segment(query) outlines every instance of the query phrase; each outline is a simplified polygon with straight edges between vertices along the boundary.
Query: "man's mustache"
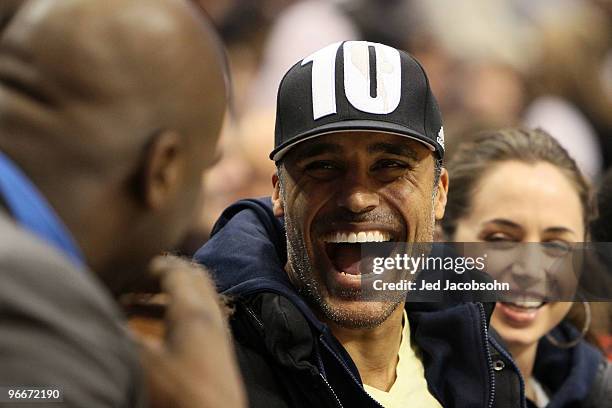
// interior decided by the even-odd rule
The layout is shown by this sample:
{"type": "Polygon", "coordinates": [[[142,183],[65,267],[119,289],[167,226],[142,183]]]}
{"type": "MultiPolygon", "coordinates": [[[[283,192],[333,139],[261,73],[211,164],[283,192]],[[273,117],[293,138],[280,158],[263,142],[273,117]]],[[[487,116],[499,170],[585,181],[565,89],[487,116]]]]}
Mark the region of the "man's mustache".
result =
{"type": "Polygon", "coordinates": [[[331,225],[338,224],[361,223],[368,224],[366,223],[384,225],[394,229],[402,229],[404,224],[400,215],[390,210],[378,210],[360,213],[356,213],[345,210],[340,211],[336,211],[322,215],[315,220],[314,226],[316,231],[328,228],[331,225]]]}

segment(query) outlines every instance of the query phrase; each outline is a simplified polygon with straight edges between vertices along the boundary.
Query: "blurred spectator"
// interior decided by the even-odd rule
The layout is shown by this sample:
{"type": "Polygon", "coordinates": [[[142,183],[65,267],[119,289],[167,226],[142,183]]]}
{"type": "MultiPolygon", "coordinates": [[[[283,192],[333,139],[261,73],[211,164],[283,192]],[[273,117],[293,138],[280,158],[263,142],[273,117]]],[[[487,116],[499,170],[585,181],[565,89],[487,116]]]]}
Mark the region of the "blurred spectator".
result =
{"type": "Polygon", "coordinates": [[[535,51],[531,27],[517,11],[511,1],[501,0],[457,0],[450,2],[445,2],[443,8],[440,3],[426,0],[411,0],[414,4],[414,12],[418,13],[422,20],[421,29],[430,33],[441,46],[455,59],[472,63],[487,62],[494,61],[498,63],[508,65],[520,71],[526,70],[531,62],[535,51]]]}
{"type": "Polygon", "coordinates": [[[603,162],[599,140],[592,126],[583,114],[572,104],[566,100],[555,96],[542,96],[533,101],[527,109],[524,119],[526,125],[536,128],[542,128],[554,135],[564,148],[571,152],[581,170],[589,180],[594,180],[601,171],[603,162]]]}
{"type": "Polygon", "coordinates": [[[596,218],[592,221],[591,228],[591,235],[593,240],[599,242],[612,242],[612,169],[609,169],[601,181],[598,192],[596,196],[596,218]]]}
{"type": "Polygon", "coordinates": [[[539,19],[539,39],[540,49],[538,61],[533,67],[533,74],[530,80],[530,88],[536,100],[526,110],[526,120],[528,124],[540,126],[552,132],[575,157],[585,173],[593,179],[601,171],[603,158],[607,167],[610,163],[609,153],[601,149],[607,146],[607,140],[612,138],[612,95],[606,93],[602,75],[605,59],[610,49],[612,33],[609,22],[602,16],[600,11],[585,1],[563,9],[556,8],[542,14],[539,19]]]}
{"type": "Polygon", "coordinates": [[[248,96],[248,103],[252,109],[270,111],[273,122],[277,90],[284,73],[300,58],[334,42],[359,39],[359,34],[355,25],[343,12],[334,1],[324,0],[303,0],[290,7],[279,15],[267,38],[261,66],[248,96]]]}
{"type": "Polygon", "coordinates": [[[593,7],[590,2],[580,2],[578,6],[554,13],[548,18],[543,19],[540,28],[540,58],[534,68],[535,74],[533,85],[540,94],[547,92],[563,97],[576,105],[592,123],[597,132],[601,136],[611,137],[610,130],[612,126],[612,95],[607,92],[604,83],[604,65],[612,47],[612,28],[610,22],[600,8],[593,7]]]}
{"type": "Polygon", "coordinates": [[[418,59],[422,61],[430,76],[432,87],[438,98],[444,117],[446,138],[459,140],[458,134],[467,134],[463,130],[467,128],[473,129],[473,123],[481,124],[488,123],[497,127],[518,125],[528,97],[525,88],[525,74],[533,60],[536,51],[532,35],[533,31],[522,15],[507,1],[474,1],[462,0],[445,3],[445,7],[440,7],[439,3],[422,0],[414,0],[411,9],[415,15],[416,26],[408,43],[418,59]]]}
{"type": "Polygon", "coordinates": [[[359,32],[360,38],[368,41],[381,43],[401,49],[408,49],[408,40],[413,34],[418,23],[419,13],[412,13],[412,1],[402,0],[337,0],[340,9],[344,11],[353,23],[359,32]]]}

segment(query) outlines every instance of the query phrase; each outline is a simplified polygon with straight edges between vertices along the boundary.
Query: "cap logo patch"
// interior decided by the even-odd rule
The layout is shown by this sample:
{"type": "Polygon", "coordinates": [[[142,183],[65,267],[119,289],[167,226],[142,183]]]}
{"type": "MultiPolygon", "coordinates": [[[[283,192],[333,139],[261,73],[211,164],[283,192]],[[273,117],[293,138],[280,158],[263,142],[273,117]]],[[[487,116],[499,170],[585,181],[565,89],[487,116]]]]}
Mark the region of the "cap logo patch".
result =
{"type": "Polygon", "coordinates": [[[362,41],[349,41],[342,43],[334,43],[314,53],[302,61],[301,66],[312,63],[312,84],[313,118],[315,120],[328,115],[337,113],[335,89],[336,73],[336,56],[338,49],[342,44],[344,57],[344,90],[347,100],[354,108],[366,113],[377,114],[387,114],[393,112],[399,105],[401,97],[401,61],[399,52],[394,48],[381,44],[362,41]]]}
{"type": "Polygon", "coordinates": [[[441,127],[437,136],[437,141],[440,146],[444,149],[445,147],[445,140],[444,131],[443,127],[441,127]]]}

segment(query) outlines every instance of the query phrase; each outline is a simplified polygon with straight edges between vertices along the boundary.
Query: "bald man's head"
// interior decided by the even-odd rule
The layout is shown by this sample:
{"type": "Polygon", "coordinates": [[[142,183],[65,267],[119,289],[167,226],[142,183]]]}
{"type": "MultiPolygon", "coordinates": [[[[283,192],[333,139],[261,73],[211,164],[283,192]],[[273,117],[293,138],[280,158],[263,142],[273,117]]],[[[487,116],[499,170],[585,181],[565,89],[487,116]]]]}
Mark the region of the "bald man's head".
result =
{"type": "MultiPolygon", "coordinates": [[[[208,25],[188,2],[181,0],[67,0],[59,2],[52,0],[21,1],[22,6],[5,28],[0,41],[0,79],[3,93],[0,108],[2,114],[28,121],[30,127],[37,125],[48,135],[44,139],[100,153],[106,149],[113,154],[139,148],[153,132],[163,129],[183,130],[189,137],[194,134],[217,133],[225,103],[225,87],[216,38],[208,25]],[[78,137],[68,134],[73,129],[81,133],[78,137]],[[97,131],[81,134],[93,126],[97,131]],[[129,139],[124,136],[126,132],[133,133],[129,139]]],[[[42,139],[39,131],[34,138],[42,139]]]]}
{"type": "Polygon", "coordinates": [[[201,172],[213,162],[216,143],[225,111],[227,90],[221,48],[211,26],[187,0],[8,0],[0,10],[0,148],[20,165],[49,199],[83,248],[91,264],[99,269],[116,268],[136,257],[141,263],[156,251],[174,243],[184,232],[199,201],[201,172]],[[120,231],[122,237],[112,237],[120,231]]]}

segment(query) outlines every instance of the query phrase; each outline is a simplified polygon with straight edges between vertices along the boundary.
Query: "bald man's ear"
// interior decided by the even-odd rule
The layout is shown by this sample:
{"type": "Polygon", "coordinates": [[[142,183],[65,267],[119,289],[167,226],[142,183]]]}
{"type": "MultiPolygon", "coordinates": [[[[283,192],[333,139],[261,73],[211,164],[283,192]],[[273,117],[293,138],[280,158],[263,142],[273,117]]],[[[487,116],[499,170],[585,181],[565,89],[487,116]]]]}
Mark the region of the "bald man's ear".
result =
{"type": "Polygon", "coordinates": [[[436,186],[437,190],[435,206],[435,217],[437,221],[443,218],[445,211],[445,207],[447,203],[449,182],[449,176],[447,170],[444,168],[442,168],[440,176],[437,187],[436,186]]]}
{"type": "Polygon", "coordinates": [[[150,144],[148,148],[141,181],[141,189],[145,206],[154,210],[158,210],[167,206],[169,202],[173,201],[180,190],[186,176],[186,157],[184,145],[184,138],[177,133],[172,131],[164,131],[156,136],[150,144]]]}
{"type": "Polygon", "coordinates": [[[272,196],[273,212],[276,217],[284,217],[284,205],[280,189],[280,180],[277,173],[275,172],[272,177],[273,188],[274,188],[272,196]]]}

